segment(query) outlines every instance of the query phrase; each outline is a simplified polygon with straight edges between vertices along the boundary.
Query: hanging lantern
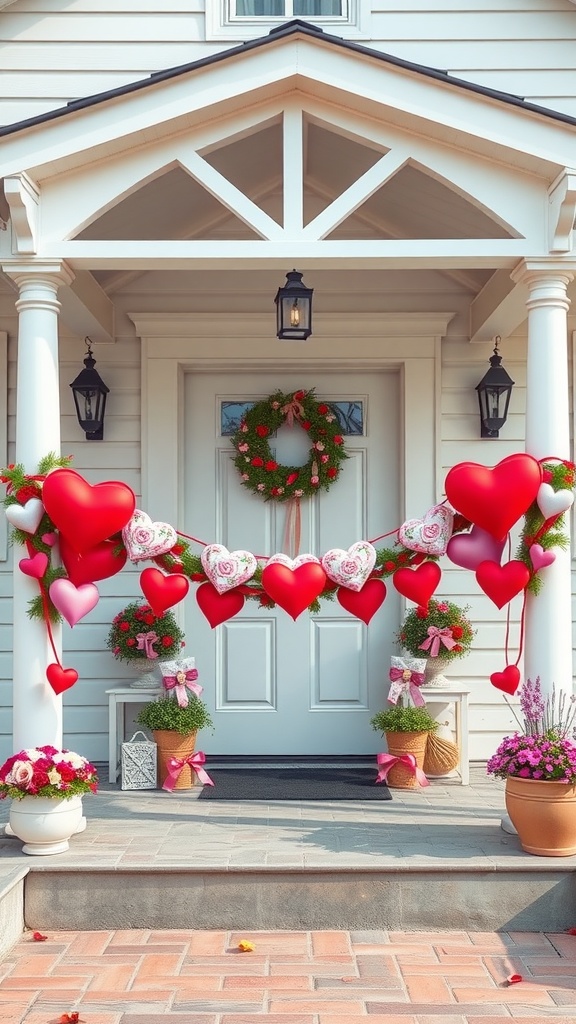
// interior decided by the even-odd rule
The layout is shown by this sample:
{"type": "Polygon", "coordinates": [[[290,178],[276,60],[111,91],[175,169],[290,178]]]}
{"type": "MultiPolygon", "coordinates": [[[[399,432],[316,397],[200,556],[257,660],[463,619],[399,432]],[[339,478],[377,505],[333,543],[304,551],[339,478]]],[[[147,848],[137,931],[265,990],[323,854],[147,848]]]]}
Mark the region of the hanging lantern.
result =
{"type": "Polygon", "coordinates": [[[287,274],[286,284],[278,290],[275,299],[277,310],[277,335],[278,339],[295,340],[305,340],[311,335],[312,307],[312,300],[313,290],[304,286],[302,282],[302,274],[294,270],[287,274]]]}
{"type": "Polygon", "coordinates": [[[500,340],[499,335],[495,340],[494,353],[490,359],[490,368],[476,387],[479,402],[481,423],[481,437],[498,438],[500,430],[506,422],[512,389],[515,383],[501,364],[502,358],[498,353],[498,344],[500,340]]]}
{"type": "Polygon", "coordinates": [[[103,429],[107,394],[110,390],[95,369],[96,362],[92,355],[90,338],[86,338],[87,350],[87,355],[84,361],[84,368],[70,385],[73,393],[78,421],[88,440],[103,440],[103,429]]]}

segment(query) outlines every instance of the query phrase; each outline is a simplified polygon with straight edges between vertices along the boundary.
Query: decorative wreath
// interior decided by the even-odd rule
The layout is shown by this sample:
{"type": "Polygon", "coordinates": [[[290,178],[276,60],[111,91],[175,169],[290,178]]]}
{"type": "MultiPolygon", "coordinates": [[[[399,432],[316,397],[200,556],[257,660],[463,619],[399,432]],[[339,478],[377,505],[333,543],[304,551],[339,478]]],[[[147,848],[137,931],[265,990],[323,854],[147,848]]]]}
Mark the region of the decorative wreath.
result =
{"type": "Polygon", "coordinates": [[[265,500],[286,501],[292,498],[310,497],[321,489],[328,490],[338,477],[342,463],[347,457],[337,418],[330,404],[316,401],[313,390],[299,390],[293,393],[275,392],[248,411],[231,440],[237,453],[234,462],[244,486],[265,500]],[[285,423],[297,424],[310,435],[311,443],[310,454],[307,464],[300,466],[284,466],[274,460],[268,438],[285,423]]]}

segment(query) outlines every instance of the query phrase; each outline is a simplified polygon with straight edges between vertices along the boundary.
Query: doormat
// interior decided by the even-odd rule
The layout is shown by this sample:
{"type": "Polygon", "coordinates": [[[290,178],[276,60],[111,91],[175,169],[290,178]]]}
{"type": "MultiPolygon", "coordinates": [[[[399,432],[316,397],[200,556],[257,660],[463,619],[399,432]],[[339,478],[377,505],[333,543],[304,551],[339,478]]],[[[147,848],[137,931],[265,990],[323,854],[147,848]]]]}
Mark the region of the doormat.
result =
{"type": "Polygon", "coordinates": [[[392,800],[391,793],[384,783],[374,783],[377,776],[376,767],[345,767],[319,768],[315,766],[296,768],[225,768],[212,770],[208,767],[214,786],[204,786],[199,796],[200,800],[255,801],[343,801],[392,800]]]}

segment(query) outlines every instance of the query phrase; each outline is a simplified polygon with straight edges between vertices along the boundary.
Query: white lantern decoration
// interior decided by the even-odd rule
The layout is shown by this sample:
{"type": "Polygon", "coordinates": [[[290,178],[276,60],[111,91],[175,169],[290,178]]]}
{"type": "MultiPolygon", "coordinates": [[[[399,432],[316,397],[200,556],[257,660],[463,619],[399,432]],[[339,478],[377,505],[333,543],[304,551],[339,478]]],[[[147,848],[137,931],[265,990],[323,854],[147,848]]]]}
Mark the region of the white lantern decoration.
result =
{"type": "Polygon", "coordinates": [[[141,731],[137,731],[130,740],[122,744],[121,753],[121,790],[144,790],[157,788],[157,745],[153,742],[141,731]],[[139,736],[144,738],[140,740],[135,739],[139,736]]]}

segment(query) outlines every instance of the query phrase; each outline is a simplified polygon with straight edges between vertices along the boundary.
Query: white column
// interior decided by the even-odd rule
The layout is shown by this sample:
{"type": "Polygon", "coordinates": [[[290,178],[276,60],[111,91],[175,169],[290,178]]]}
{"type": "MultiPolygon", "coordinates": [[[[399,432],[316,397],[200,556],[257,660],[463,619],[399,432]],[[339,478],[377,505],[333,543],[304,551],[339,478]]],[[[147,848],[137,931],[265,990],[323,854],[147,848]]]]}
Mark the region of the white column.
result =
{"type": "MultiPolygon", "coordinates": [[[[18,284],[19,296],[16,306],[19,315],[18,334],[16,418],[16,463],[22,463],[29,474],[36,473],[39,460],[51,451],[60,454],[60,414],[58,348],[58,287],[72,282],[73,274],[63,263],[54,261],[50,263],[6,265],[2,269],[18,284]]],[[[38,595],[38,584],[18,570],[18,562],[27,552],[22,546],[14,545],[13,625],[13,750],[44,744],[62,747],[62,697],[55,695],[46,678],[46,667],[55,660],[43,621],[30,620],[27,613],[28,601],[38,595]]],[[[61,629],[52,626],[57,652],[61,652],[61,629]]]]}
{"type": "MultiPolygon", "coordinates": [[[[567,313],[570,303],[567,297],[567,287],[574,276],[557,261],[552,265],[545,266],[527,263],[513,274],[514,279],[527,285],[528,337],[526,398],[526,452],[538,459],[553,456],[570,460],[569,392],[567,334],[567,313]]],[[[571,551],[555,548],[556,559],[544,572],[544,584],[538,596],[528,594],[526,608],[524,676],[534,681],[539,675],[543,691],[550,694],[553,684],[557,691],[572,693],[571,551]]],[[[565,517],[565,533],[570,533],[570,512],[565,517]]]]}

